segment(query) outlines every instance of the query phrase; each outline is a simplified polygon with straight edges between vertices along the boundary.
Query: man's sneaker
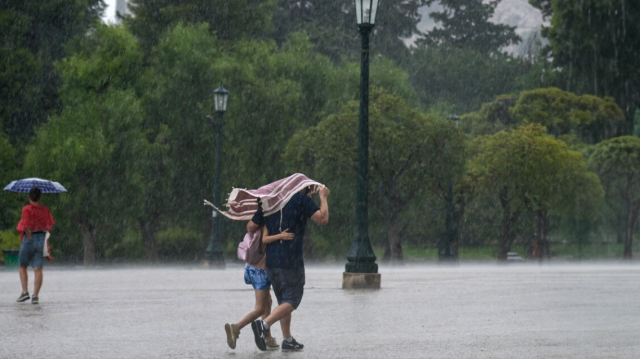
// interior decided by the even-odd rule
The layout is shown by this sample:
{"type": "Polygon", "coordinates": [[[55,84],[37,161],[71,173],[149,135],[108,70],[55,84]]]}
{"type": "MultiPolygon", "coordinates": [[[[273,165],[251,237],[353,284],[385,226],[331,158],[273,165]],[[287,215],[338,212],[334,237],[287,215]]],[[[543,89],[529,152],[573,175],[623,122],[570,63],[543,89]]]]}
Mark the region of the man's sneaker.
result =
{"type": "Polygon", "coordinates": [[[277,342],[275,338],[273,337],[269,340],[265,341],[267,349],[273,350],[274,349],[278,349],[280,346],[277,342]]]}
{"type": "Polygon", "coordinates": [[[302,350],[304,347],[304,345],[299,343],[292,337],[292,341],[290,342],[286,341],[288,340],[283,340],[282,343],[282,350],[302,350]]]}
{"type": "Polygon", "coordinates": [[[226,324],[225,325],[225,329],[227,336],[227,342],[229,346],[232,350],[236,348],[236,341],[238,338],[240,333],[238,329],[236,324],[232,324],[228,323],[226,324]]]}
{"type": "Polygon", "coordinates": [[[262,351],[266,351],[266,342],[265,342],[267,330],[266,330],[262,321],[263,320],[257,320],[253,322],[252,321],[251,326],[253,331],[256,344],[258,348],[262,351]]]}
{"type": "Polygon", "coordinates": [[[23,292],[17,300],[17,302],[22,302],[26,301],[30,299],[30,296],[28,292],[23,292]]]}
{"type": "Polygon", "coordinates": [[[39,298],[35,296],[33,296],[32,299],[32,304],[39,304],[39,298]]]}

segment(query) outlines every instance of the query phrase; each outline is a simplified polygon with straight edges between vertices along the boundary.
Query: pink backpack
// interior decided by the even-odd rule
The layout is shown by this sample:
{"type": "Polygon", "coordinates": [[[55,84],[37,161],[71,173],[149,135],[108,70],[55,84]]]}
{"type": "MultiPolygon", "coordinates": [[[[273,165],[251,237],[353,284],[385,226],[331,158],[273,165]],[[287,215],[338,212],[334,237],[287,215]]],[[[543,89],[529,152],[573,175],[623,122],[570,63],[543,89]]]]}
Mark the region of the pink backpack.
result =
{"type": "Polygon", "coordinates": [[[254,265],[258,264],[265,256],[265,252],[261,251],[260,249],[262,241],[262,229],[260,228],[252,233],[246,233],[242,242],[238,246],[237,251],[237,255],[239,259],[248,263],[254,265]]]}

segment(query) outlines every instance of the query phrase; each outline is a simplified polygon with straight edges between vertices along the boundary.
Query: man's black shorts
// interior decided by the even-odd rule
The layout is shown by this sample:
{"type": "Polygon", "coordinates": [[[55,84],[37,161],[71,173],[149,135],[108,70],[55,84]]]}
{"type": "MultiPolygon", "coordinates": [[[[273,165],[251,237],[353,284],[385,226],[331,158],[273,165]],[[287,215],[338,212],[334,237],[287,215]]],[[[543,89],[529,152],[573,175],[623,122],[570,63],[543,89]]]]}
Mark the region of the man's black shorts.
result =
{"type": "Polygon", "coordinates": [[[279,305],[285,303],[290,303],[296,310],[300,303],[303,295],[305,280],[305,271],[304,266],[300,268],[267,268],[267,273],[270,280],[279,305]]]}

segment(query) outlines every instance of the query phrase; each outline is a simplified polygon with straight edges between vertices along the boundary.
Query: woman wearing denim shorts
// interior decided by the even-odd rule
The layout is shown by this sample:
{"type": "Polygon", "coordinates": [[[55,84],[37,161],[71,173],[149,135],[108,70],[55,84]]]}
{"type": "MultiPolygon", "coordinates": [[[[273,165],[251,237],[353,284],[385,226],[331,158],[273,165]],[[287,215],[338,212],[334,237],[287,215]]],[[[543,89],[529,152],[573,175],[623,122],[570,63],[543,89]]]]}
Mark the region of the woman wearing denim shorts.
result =
{"type": "MultiPolygon", "coordinates": [[[[271,283],[266,272],[266,256],[263,256],[262,260],[254,266],[248,263],[245,264],[244,273],[244,279],[246,284],[253,286],[256,300],[254,310],[245,315],[237,324],[228,323],[224,325],[227,336],[227,342],[230,348],[235,349],[237,340],[241,329],[261,316],[264,320],[271,312],[271,308],[272,302],[270,294],[271,283]]],[[[280,240],[289,240],[293,239],[293,233],[288,233],[284,232],[278,235],[262,238],[261,248],[261,253],[265,253],[266,244],[280,240]]],[[[252,220],[254,223],[252,228],[251,221],[247,226],[247,231],[256,230],[263,230],[259,227],[263,222],[262,210],[259,209],[252,220]]],[[[277,349],[279,346],[275,338],[272,337],[269,330],[266,337],[266,345],[268,349],[277,349]]]]}
{"type": "Polygon", "coordinates": [[[43,252],[46,232],[51,231],[54,224],[53,218],[48,208],[37,203],[41,197],[42,192],[37,188],[32,188],[29,194],[29,198],[30,204],[23,207],[21,220],[18,225],[17,228],[21,235],[22,242],[19,254],[19,270],[22,289],[22,293],[16,302],[23,302],[30,299],[28,291],[28,276],[27,269],[30,263],[34,269],[35,278],[32,304],[39,304],[39,293],[43,280],[43,271],[44,261],[43,252]]]}

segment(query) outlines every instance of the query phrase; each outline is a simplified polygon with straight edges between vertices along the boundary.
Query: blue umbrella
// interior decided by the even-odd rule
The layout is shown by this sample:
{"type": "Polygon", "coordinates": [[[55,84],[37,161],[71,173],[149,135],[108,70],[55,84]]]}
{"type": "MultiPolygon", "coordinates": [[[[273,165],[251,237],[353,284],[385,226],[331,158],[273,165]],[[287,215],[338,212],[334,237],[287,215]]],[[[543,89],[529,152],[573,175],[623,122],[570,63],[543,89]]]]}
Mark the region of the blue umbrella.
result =
{"type": "Polygon", "coordinates": [[[13,181],[8,185],[3,190],[21,193],[29,193],[32,188],[36,187],[40,189],[44,193],[57,193],[68,192],[60,183],[38,178],[29,178],[13,181]]]}

